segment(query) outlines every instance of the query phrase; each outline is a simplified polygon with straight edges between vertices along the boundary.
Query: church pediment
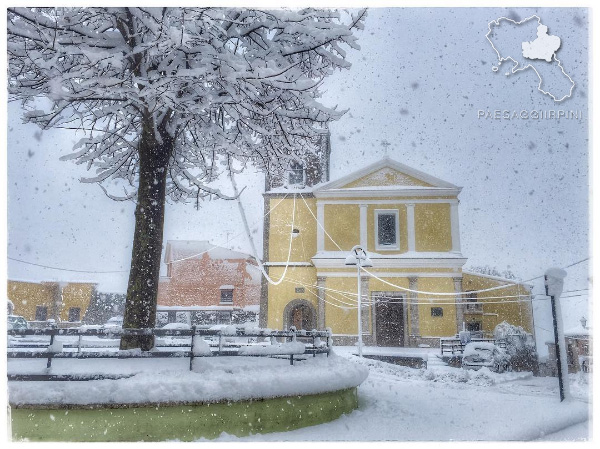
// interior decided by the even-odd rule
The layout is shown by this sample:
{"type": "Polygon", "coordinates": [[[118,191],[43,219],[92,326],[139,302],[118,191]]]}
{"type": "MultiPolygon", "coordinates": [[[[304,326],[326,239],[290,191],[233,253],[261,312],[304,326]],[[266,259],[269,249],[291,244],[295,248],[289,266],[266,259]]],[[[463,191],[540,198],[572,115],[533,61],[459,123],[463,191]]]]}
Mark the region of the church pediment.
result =
{"type": "Polygon", "coordinates": [[[379,187],[402,186],[410,186],[433,187],[432,185],[412,176],[389,167],[385,167],[378,170],[338,188],[348,189],[366,187],[379,187]]]}
{"type": "Polygon", "coordinates": [[[448,194],[452,195],[460,193],[461,188],[421,171],[415,169],[388,158],[385,158],[377,162],[336,180],[322,184],[314,190],[316,196],[326,195],[332,193],[340,195],[346,194],[375,192],[386,193],[394,191],[419,192],[425,194],[434,194],[434,192],[444,195],[448,194]]]}

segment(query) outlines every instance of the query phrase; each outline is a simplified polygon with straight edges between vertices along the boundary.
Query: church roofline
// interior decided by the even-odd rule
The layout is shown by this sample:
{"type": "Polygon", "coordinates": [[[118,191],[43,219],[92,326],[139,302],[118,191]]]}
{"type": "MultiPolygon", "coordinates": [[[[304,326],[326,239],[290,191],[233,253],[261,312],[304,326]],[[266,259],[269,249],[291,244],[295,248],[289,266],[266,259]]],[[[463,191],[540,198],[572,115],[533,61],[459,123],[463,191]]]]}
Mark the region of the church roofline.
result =
{"type": "Polygon", "coordinates": [[[434,197],[457,196],[460,192],[462,188],[446,188],[413,186],[409,187],[403,186],[389,186],[386,188],[372,188],[368,187],[362,188],[338,189],[333,189],[320,191],[316,191],[312,194],[318,198],[345,198],[349,197],[356,198],[386,197],[434,197]]]}
{"type": "MultiPolygon", "coordinates": [[[[342,187],[367,175],[383,168],[391,168],[431,185],[432,187],[413,186],[414,190],[426,191],[434,189],[439,190],[447,189],[449,193],[458,194],[463,188],[401,163],[388,157],[385,157],[367,166],[335,180],[320,184],[313,189],[313,193],[317,196],[318,193],[338,190],[342,187]]],[[[366,191],[370,189],[372,191],[377,190],[367,187],[357,189],[343,189],[350,192],[366,191]]],[[[399,190],[397,187],[389,186],[389,190],[399,190]]],[[[406,193],[406,187],[402,190],[406,193]]]]}
{"type": "Polygon", "coordinates": [[[534,288],[533,284],[526,283],[521,281],[517,279],[511,279],[503,277],[485,274],[469,270],[463,269],[463,274],[480,277],[510,284],[517,285],[522,285],[529,288],[534,288]]]}

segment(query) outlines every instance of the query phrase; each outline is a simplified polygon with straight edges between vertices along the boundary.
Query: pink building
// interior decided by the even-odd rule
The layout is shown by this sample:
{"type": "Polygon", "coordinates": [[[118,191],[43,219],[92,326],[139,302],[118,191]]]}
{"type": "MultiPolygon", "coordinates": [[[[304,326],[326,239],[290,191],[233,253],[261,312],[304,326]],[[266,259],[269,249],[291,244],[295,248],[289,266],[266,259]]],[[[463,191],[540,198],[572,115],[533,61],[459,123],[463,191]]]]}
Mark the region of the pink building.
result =
{"type": "Polygon", "coordinates": [[[247,254],[216,246],[207,241],[167,241],[165,260],[167,267],[167,276],[160,279],[158,293],[157,322],[161,324],[168,322],[186,322],[197,325],[214,324],[235,324],[248,321],[254,321],[258,313],[261,287],[260,282],[261,275],[254,258],[247,254]]]}

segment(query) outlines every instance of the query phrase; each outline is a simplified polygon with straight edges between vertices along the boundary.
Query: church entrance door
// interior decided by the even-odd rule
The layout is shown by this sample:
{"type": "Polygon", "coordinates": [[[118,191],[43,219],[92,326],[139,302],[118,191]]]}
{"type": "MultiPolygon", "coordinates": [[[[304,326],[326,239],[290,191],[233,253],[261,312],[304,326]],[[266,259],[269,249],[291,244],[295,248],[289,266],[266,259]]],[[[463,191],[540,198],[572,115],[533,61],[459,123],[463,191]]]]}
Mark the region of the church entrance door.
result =
{"type": "Polygon", "coordinates": [[[391,293],[384,293],[376,297],[376,342],[377,346],[389,346],[393,347],[404,346],[404,329],[403,296],[391,293]]]}

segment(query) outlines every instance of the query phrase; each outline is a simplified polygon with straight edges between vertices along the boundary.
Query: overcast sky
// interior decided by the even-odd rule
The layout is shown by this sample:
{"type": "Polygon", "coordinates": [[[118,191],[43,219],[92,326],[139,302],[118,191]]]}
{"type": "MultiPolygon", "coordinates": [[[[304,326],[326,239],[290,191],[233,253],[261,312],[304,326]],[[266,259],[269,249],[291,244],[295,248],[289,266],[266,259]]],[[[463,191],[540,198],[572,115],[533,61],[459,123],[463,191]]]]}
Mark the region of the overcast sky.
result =
{"type": "MultiPolygon", "coordinates": [[[[588,257],[589,212],[588,193],[588,17],[586,9],[466,9],[370,9],[364,31],[358,33],[362,50],[347,53],[353,68],[330,77],[325,83],[324,102],[350,111],[332,127],[332,180],[387,156],[464,188],[460,196],[461,244],[468,266],[489,265],[527,279],[540,275],[550,266],[562,267],[588,257]],[[566,72],[576,82],[572,97],[558,104],[537,90],[538,78],[531,69],[506,77],[506,64],[494,73],[497,56],[485,37],[489,21],[505,15],[519,21],[536,13],[552,34],[560,37],[563,43],[557,54],[566,72]],[[539,120],[494,120],[478,118],[478,110],[558,110],[583,112],[583,119],[539,120]]],[[[108,200],[96,184],[81,184],[78,179],[89,174],[84,167],[57,159],[69,152],[77,136],[60,130],[42,132],[33,125],[22,125],[20,104],[8,105],[8,256],[37,264],[83,271],[116,271],[120,273],[82,273],[38,267],[8,260],[8,279],[38,280],[94,280],[102,291],[126,291],[134,221],[134,203],[108,200]]],[[[165,239],[205,240],[235,249],[250,252],[235,202],[213,201],[196,210],[192,205],[168,204],[166,212],[165,239]]],[[[262,174],[248,172],[237,183],[248,186],[243,196],[258,248],[262,248],[262,174]]],[[[566,327],[574,326],[582,314],[587,314],[587,296],[565,298],[566,327]]],[[[588,289],[588,263],[569,268],[565,290],[588,289]]],[[[549,327],[547,302],[536,302],[536,326],[549,327]]],[[[535,292],[542,292],[538,279],[535,292]]]]}

